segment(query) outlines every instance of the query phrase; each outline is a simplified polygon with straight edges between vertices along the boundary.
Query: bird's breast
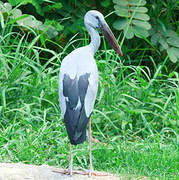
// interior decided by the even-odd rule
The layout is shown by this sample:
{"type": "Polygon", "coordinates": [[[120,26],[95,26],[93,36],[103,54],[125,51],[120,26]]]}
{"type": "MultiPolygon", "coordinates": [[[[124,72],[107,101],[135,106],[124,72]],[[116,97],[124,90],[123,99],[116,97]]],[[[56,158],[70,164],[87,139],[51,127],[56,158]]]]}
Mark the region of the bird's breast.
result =
{"type": "Polygon", "coordinates": [[[62,62],[61,69],[61,70],[63,74],[67,74],[69,75],[71,79],[73,79],[77,76],[78,77],[87,73],[89,73],[97,76],[98,72],[95,60],[91,51],[88,46],[87,46],[75,50],[71,52],[68,56],[66,56],[62,62]]]}

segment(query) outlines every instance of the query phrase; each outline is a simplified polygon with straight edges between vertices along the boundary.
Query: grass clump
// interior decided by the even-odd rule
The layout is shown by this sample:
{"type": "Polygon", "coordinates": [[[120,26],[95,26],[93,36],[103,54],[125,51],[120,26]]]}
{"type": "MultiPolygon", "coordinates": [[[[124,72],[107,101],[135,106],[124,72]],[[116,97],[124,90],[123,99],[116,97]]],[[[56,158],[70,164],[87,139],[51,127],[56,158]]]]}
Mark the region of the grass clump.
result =
{"type": "MultiPolygon", "coordinates": [[[[154,64],[153,74],[147,66],[141,65],[136,66],[130,65],[126,65],[124,59],[120,59],[113,51],[107,50],[101,50],[96,54],[96,58],[99,70],[99,89],[94,111],[92,115],[92,133],[97,142],[93,142],[93,163],[96,170],[106,171],[116,173],[128,177],[139,177],[144,176],[177,179],[179,166],[179,138],[178,134],[179,120],[179,76],[177,72],[173,72],[167,75],[162,72],[166,67],[165,62],[169,60],[166,58],[162,64],[157,66],[154,64]]],[[[7,26],[0,36],[0,140],[0,162],[22,162],[30,164],[50,164],[48,165],[68,167],[68,151],[69,147],[68,140],[58,103],[58,74],[61,61],[68,51],[77,40],[70,42],[68,46],[58,54],[55,51],[44,48],[38,46],[38,34],[24,36],[19,33],[11,31],[7,26]]],[[[89,163],[87,142],[73,148],[74,164],[77,167],[88,168],[89,163]]],[[[154,62],[153,56],[149,56],[150,60],[154,62]]]]}

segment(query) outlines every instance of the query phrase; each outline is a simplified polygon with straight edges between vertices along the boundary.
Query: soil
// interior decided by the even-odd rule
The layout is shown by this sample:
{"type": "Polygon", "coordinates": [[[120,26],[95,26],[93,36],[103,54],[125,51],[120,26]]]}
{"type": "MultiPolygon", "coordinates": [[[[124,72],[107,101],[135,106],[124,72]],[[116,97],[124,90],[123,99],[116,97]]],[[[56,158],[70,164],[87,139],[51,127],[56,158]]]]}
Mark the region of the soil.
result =
{"type": "Polygon", "coordinates": [[[81,175],[85,172],[83,171],[74,171],[74,173],[72,176],[61,173],[59,173],[65,170],[61,168],[57,168],[46,165],[37,166],[35,165],[29,165],[21,163],[0,163],[0,180],[87,180],[85,179],[94,180],[116,180],[121,179],[121,178],[111,174],[106,175],[107,174],[108,173],[98,172],[96,173],[101,174],[99,173],[105,174],[105,175],[106,176],[93,176],[89,177],[88,175],[81,175]]]}

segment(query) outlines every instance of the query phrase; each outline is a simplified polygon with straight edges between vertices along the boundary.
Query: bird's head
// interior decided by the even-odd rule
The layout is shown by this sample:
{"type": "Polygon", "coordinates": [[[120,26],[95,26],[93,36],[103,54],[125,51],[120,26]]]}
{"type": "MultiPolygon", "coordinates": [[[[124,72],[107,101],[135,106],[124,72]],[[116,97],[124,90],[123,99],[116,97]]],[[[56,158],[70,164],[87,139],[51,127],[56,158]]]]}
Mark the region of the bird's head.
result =
{"type": "Polygon", "coordinates": [[[123,56],[123,54],[119,45],[117,42],[117,41],[115,37],[105,20],[103,15],[98,11],[94,10],[91,10],[87,12],[84,18],[84,20],[85,24],[95,29],[96,29],[96,28],[100,30],[106,39],[107,41],[111,46],[119,55],[123,56]]]}

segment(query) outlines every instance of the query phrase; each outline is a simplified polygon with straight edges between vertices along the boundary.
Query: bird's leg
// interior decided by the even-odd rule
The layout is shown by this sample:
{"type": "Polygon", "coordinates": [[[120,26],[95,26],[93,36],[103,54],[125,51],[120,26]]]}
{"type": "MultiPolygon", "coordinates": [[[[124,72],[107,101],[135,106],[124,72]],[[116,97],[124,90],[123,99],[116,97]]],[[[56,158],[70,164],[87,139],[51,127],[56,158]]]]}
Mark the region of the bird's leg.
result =
{"type": "Polygon", "coordinates": [[[69,165],[68,169],[63,170],[59,169],[52,170],[54,171],[52,172],[59,173],[60,173],[72,176],[72,146],[70,142],[69,151],[69,165]]]}
{"type": "Polygon", "coordinates": [[[93,171],[92,162],[92,156],[91,143],[91,138],[92,140],[91,135],[91,118],[89,121],[89,151],[90,165],[89,176],[91,176],[93,171]]]}
{"type": "Polygon", "coordinates": [[[88,175],[90,176],[94,175],[92,176],[107,176],[110,174],[106,173],[96,172],[93,170],[92,161],[92,153],[91,144],[92,140],[91,129],[91,118],[89,121],[89,151],[90,165],[90,169],[88,175]]]}
{"type": "Polygon", "coordinates": [[[72,175],[72,155],[71,151],[72,149],[71,144],[70,142],[69,153],[69,166],[68,171],[69,169],[69,174],[72,175]]]}
{"type": "MultiPolygon", "coordinates": [[[[91,118],[89,121],[89,150],[90,166],[90,170],[88,171],[83,171],[73,170],[73,174],[77,174],[93,176],[106,176],[110,175],[108,173],[94,172],[92,164],[92,155],[91,144],[92,140],[91,129],[91,118]]],[[[56,169],[58,170],[53,170],[53,172],[58,173],[60,173],[72,176],[72,146],[70,143],[69,150],[69,166],[67,170],[62,170],[56,169]]]]}

